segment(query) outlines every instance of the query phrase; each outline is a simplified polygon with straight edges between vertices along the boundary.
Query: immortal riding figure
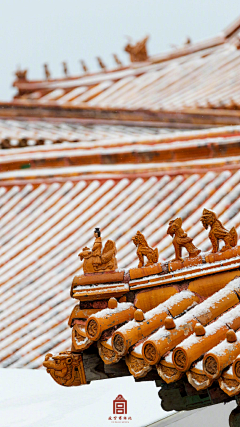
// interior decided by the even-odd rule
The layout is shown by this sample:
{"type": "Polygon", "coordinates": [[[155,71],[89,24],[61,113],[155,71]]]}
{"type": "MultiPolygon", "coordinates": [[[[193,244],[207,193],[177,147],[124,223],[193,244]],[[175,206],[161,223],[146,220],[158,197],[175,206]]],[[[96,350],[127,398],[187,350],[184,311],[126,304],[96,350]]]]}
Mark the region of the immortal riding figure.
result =
{"type": "Polygon", "coordinates": [[[92,253],[93,261],[92,261],[94,268],[95,266],[96,270],[101,263],[102,241],[101,236],[101,232],[99,228],[95,228],[94,233],[95,241],[92,249],[92,253]]]}
{"type": "Polygon", "coordinates": [[[94,244],[92,250],[88,247],[84,247],[82,251],[79,254],[80,259],[84,260],[83,265],[83,269],[85,274],[92,273],[107,271],[114,271],[118,268],[117,263],[116,255],[117,251],[115,243],[111,240],[108,240],[102,251],[102,246],[101,233],[99,228],[95,228],[94,233],[95,239],[94,244]]]}

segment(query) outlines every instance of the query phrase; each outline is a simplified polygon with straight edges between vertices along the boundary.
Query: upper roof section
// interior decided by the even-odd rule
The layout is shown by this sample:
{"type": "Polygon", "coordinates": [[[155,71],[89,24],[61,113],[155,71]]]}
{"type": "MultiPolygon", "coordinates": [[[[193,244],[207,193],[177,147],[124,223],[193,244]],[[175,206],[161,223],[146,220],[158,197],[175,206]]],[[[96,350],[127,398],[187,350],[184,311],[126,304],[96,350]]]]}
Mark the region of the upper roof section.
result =
{"type": "Polygon", "coordinates": [[[20,72],[14,84],[18,91],[13,101],[14,106],[39,106],[43,109],[49,107],[57,107],[59,111],[68,108],[73,116],[78,109],[100,110],[104,109],[109,110],[120,109],[132,111],[145,110],[154,112],[161,111],[179,111],[191,109],[238,109],[240,104],[240,95],[238,81],[240,66],[240,18],[220,35],[200,43],[189,43],[171,52],[150,57],[146,54],[145,59],[140,62],[132,62],[124,68],[120,63],[115,69],[107,70],[100,61],[101,71],[96,73],[86,72],[80,76],[70,77],[66,74],[65,78],[53,80],[47,71],[46,80],[34,81],[28,80],[26,73],[20,72]]]}

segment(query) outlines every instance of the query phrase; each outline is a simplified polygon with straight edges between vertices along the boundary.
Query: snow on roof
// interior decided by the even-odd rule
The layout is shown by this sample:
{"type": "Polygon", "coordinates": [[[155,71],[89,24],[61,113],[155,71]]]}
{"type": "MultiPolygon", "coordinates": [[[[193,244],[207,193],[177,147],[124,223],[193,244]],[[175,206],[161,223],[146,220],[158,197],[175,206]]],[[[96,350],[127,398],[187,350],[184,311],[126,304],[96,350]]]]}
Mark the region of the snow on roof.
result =
{"type": "MultiPolygon", "coordinates": [[[[215,307],[216,304],[220,301],[224,299],[229,295],[231,294],[232,290],[236,290],[235,289],[239,290],[240,286],[240,282],[239,278],[237,279],[236,279],[234,284],[233,285],[231,281],[230,283],[230,287],[229,284],[227,285],[216,293],[211,296],[196,307],[194,309],[194,316],[197,318],[208,311],[211,312],[211,309],[215,307]]],[[[230,316],[228,313],[229,319],[230,319],[231,314],[230,316]]]]}
{"type": "MultiPolygon", "coordinates": [[[[206,299],[206,300],[194,307],[192,309],[175,320],[176,330],[184,327],[187,323],[193,319],[197,319],[199,316],[203,315],[208,312],[211,313],[211,311],[215,306],[216,303],[219,302],[225,298],[231,293],[233,289],[239,289],[240,283],[240,277],[233,282],[235,283],[230,282],[230,285],[226,285],[225,287],[206,299]]],[[[151,335],[150,338],[152,340],[159,340],[165,337],[170,336],[170,331],[164,328],[160,328],[160,329],[151,335]]],[[[224,314],[222,315],[219,321],[213,323],[206,327],[206,333],[213,334],[217,328],[225,322],[224,314]]],[[[185,339],[181,345],[187,348],[197,339],[195,335],[191,335],[191,336],[185,339]]],[[[239,307],[237,306],[235,312],[231,313],[232,310],[226,314],[226,321],[228,321],[238,313],[239,307]]],[[[179,294],[181,295],[183,291],[179,294]]],[[[165,304],[167,307],[167,302],[165,304]]]]}
{"type": "Polygon", "coordinates": [[[135,110],[142,109],[157,111],[175,111],[200,108],[218,108],[225,109],[234,108],[239,105],[237,78],[239,73],[240,57],[238,46],[237,31],[235,37],[222,37],[220,42],[216,45],[195,49],[191,46],[185,49],[186,53],[181,56],[181,50],[165,56],[164,61],[157,57],[136,65],[132,64],[124,69],[104,72],[93,75],[83,76],[79,78],[40,82],[23,81],[16,81],[15,86],[19,87],[20,93],[15,99],[15,103],[26,105],[26,102],[30,103],[60,105],[79,107],[123,109],[135,110]]]}
{"type": "MultiPolygon", "coordinates": [[[[223,352],[227,350],[231,350],[232,346],[232,343],[229,343],[226,339],[224,340],[216,346],[211,349],[211,354],[215,354],[220,356],[223,352]]],[[[239,342],[240,344],[240,332],[239,330],[236,334],[238,344],[239,342]]],[[[237,307],[238,309],[239,312],[239,307],[237,307]]]]}
{"type": "MultiPolygon", "coordinates": [[[[74,181],[19,185],[12,184],[5,187],[0,187],[0,202],[2,206],[0,248],[0,270],[1,276],[0,299],[1,308],[0,317],[0,346],[2,357],[1,366],[40,366],[45,352],[55,348],[67,349],[70,342],[70,330],[67,326],[67,319],[74,304],[69,295],[72,277],[81,271],[81,264],[77,255],[80,249],[87,245],[91,247],[93,242],[92,233],[97,223],[101,228],[104,241],[110,238],[117,243],[119,268],[133,267],[137,265],[136,251],[131,239],[137,230],[142,230],[150,245],[159,247],[160,258],[164,259],[173,256],[173,248],[170,237],[166,235],[167,222],[178,216],[182,216],[188,226],[183,221],[183,228],[190,231],[191,237],[197,238],[199,231],[198,223],[204,206],[217,210],[221,221],[228,205],[229,216],[224,216],[226,228],[232,222],[240,229],[240,219],[237,208],[239,191],[234,191],[240,183],[240,173],[213,173],[202,175],[152,177],[148,179],[137,178],[133,179],[83,180],[74,181]],[[228,183],[231,190],[230,194],[223,192],[222,187],[228,183]],[[200,200],[199,195],[203,184],[205,188],[200,200]],[[180,202],[183,196],[185,205],[180,202]]],[[[206,250],[210,248],[207,231],[203,231],[198,245],[206,250]]],[[[182,298],[177,295],[172,298],[182,298]]]]}
{"type": "Polygon", "coordinates": [[[122,311],[129,309],[129,308],[134,305],[131,303],[118,303],[116,308],[112,309],[113,308],[107,308],[100,311],[94,314],[94,317],[99,318],[103,318],[108,316],[109,315],[120,313],[122,311]]]}
{"type": "MultiPolygon", "coordinates": [[[[186,290],[181,291],[181,292],[174,295],[167,300],[164,304],[168,310],[172,310],[171,309],[174,305],[179,303],[185,299],[187,299],[193,297],[195,294],[193,292],[186,290]]],[[[154,308],[152,311],[155,310],[154,308]]]]}
{"type": "MultiPolygon", "coordinates": [[[[64,122],[32,120],[8,120],[0,119],[0,142],[2,149],[10,148],[14,153],[19,154],[25,152],[39,153],[46,151],[55,151],[64,148],[95,148],[104,146],[128,145],[134,144],[137,138],[140,142],[153,139],[153,143],[156,135],[156,140],[161,140],[161,136],[169,133],[174,134],[181,135],[181,131],[173,130],[151,126],[128,126],[121,124],[87,124],[76,122],[64,122]]],[[[6,156],[6,150],[1,153],[6,156]]]]}
{"type": "MultiPolygon", "coordinates": [[[[204,337],[208,337],[215,334],[217,330],[219,330],[223,325],[223,323],[220,317],[220,320],[218,320],[205,327],[205,333],[204,337]]],[[[191,335],[183,341],[181,343],[181,348],[184,348],[186,351],[190,348],[195,344],[199,342],[199,337],[194,334],[191,335]]]]}
{"type": "MultiPolygon", "coordinates": [[[[90,122],[56,121],[24,118],[24,120],[0,120],[1,165],[0,182],[1,229],[0,242],[0,366],[37,368],[41,366],[45,354],[50,351],[57,352],[69,349],[71,345],[71,330],[67,326],[67,319],[76,302],[70,299],[69,292],[73,276],[82,272],[82,264],[77,255],[80,249],[93,244],[93,228],[101,226],[103,240],[110,238],[116,242],[119,268],[137,267],[136,250],[131,239],[137,230],[142,230],[150,246],[158,247],[160,259],[165,260],[174,256],[173,240],[166,233],[168,221],[182,216],[184,228],[194,240],[195,244],[205,252],[211,248],[207,232],[199,221],[204,207],[214,210],[228,230],[234,225],[239,235],[240,228],[239,199],[240,194],[239,147],[240,125],[193,131],[171,131],[166,127],[143,123],[131,125],[90,122]],[[120,155],[116,162],[112,157],[120,155]],[[123,156],[131,160],[123,162],[123,156]],[[170,159],[163,157],[170,153],[170,159]]],[[[22,93],[12,102],[13,106],[36,105],[43,111],[47,106],[76,109],[106,109],[106,121],[110,110],[127,109],[134,112],[144,109],[156,112],[160,110],[192,112],[201,108],[210,109],[213,116],[220,109],[234,110],[240,105],[237,82],[240,68],[240,50],[235,46],[238,39],[234,36],[211,46],[161,61],[160,57],[143,64],[133,64],[127,69],[61,81],[39,82],[22,82],[22,93]]],[[[184,326],[186,322],[211,309],[217,301],[239,287],[240,279],[236,279],[214,295],[175,319],[176,329],[184,326]]],[[[161,310],[167,310],[193,294],[178,287],[178,294],[144,314],[147,322],[161,310]]],[[[212,334],[222,322],[230,323],[239,311],[238,304],[206,328],[206,334],[212,334]]],[[[212,268],[211,274],[225,271],[233,260],[222,261],[222,267],[212,268]]],[[[133,353],[141,359],[143,343],[141,339],[134,347],[133,353]]],[[[137,324],[133,319],[119,329],[126,332],[137,324]]],[[[169,332],[162,328],[150,337],[168,336],[169,332]]],[[[94,315],[100,317],[113,313],[113,309],[105,309],[94,315]]],[[[185,280],[192,280],[191,268],[185,268],[185,280]]],[[[182,343],[187,347],[196,339],[193,335],[182,343]]],[[[172,351],[164,359],[172,363],[172,351]]],[[[222,351],[223,343],[214,348],[216,352],[222,351]]],[[[129,307],[132,303],[121,303],[122,308],[129,307]]],[[[202,360],[194,366],[202,370],[202,360]]],[[[88,285],[85,290],[98,287],[88,285]]],[[[136,280],[141,284],[146,278],[136,280]]]]}

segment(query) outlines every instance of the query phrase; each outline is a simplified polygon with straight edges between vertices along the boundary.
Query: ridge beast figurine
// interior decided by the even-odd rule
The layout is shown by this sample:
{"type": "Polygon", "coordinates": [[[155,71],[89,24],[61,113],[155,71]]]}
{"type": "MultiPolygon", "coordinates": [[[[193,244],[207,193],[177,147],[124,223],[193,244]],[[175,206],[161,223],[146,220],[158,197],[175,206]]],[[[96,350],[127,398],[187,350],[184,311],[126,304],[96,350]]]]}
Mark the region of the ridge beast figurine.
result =
{"type": "MultiPolygon", "coordinates": [[[[138,230],[132,240],[136,247],[139,260],[138,268],[117,270],[116,247],[114,241],[108,240],[103,249],[100,229],[96,228],[94,232],[95,239],[92,249],[85,247],[79,255],[83,261],[84,274],[77,275],[73,278],[70,296],[79,302],[72,310],[68,324],[72,331],[72,340],[71,351],[60,352],[58,355],[46,354],[43,365],[55,382],[65,387],[78,386],[97,380],[131,375],[138,381],[155,381],[161,388],[159,394],[164,410],[186,410],[236,399],[239,403],[240,390],[239,369],[240,352],[238,331],[240,322],[239,306],[240,280],[240,246],[230,249],[237,241],[237,234],[234,227],[229,233],[222,225],[214,213],[205,209],[201,219],[206,229],[210,225],[210,237],[214,250],[218,251],[218,240],[223,239],[225,243],[225,253],[207,254],[203,257],[198,256],[201,251],[193,243],[193,239],[182,229],[182,218],[170,220],[167,232],[172,238],[177,262],[167,261],[158,262],[158,249],[151,248],[143,234],[138,230]],[[189,257],[181,260],[183,246],[188,251],[189,257]],[[222,269],[222,259],[228,260],[222,269]],[[145,256],[149,268],[144,267],[145,256]],[[196,361],[204,361],[197,366],[196,361]]],[[[240,411],[233,410],[230,426],[239,425],[240,411]]]]}
{"type": "Polygon", "coordinates": [[[28,70],[26,68],[25,70],[17,69],[16,73],[15,71],[15,75],[17,79],[17,80],[24,81],[28,80],[27,79],[27,74],[28,70]]]}
{"type": "Polygon", "coordinates": [[[129,52],[131,62],[140,62],[145,61],[148,59],[148,55],[146,45],[149,38],[149,36],[146,36],[145,38],[133,45],[130,43],[127,44],[124,49],[128,54],[129,52]]]}
{"type": "Polygon", "coordinates": [[[181,218],[177,218],[177,219],[170,221],[167,233],[173,237],[174,236],[173,240],[173,244],[175,249],[175,260],[180,260],[182,261],[181,255],[182,247],[185,247],[189,254],[190,259],[191,258],[196,257],[201,251],[200,249],[196,248],[194,244],[192,243],[193,239],[187,236],[187,233],[184,232],[182,228],[182,220],[181,218]]]}
{"type": "Polygon", "coordinates": [[[73,353],[69,351],[64,352],[60,352],[58,355],[54,356],[50,353],[45,356],[45,360],[42,365],[47,368],[47,371],[58,384],[65,386],[78,386],[86,383],[85,374],[82,359],[82,353],[73,353]]]}
{"type": "Polygon", "coordinates": [[[158,249],[156,248],[154,249],[149,246],[143,234],[139,231],[138,230],[136,234],[132,239],[134,244],[136,245],[137,249],[137,253],[139,260],[138,268],[142,267],[144,264],[144,256],[146,256],[148,261],[146,265],[147,266],[149,266],[153,264],[158,262],[158,249]]]}
{"type": "Polygon", "coordinates": [[[237,233],[235,227],[232,227],[230,231],[226,230],[219,219],[218,219],[216,214],[208,209],[204,209],[201,219],[200,219],[206,231],[210,225],[209,238],[211,242],[213,247],[212,252],[215,253],[219,251],[219,240],[223,240],[225,244],[220,251],[223,252],[236,246],[238,238],[237,233]]]}
{"type": "Polygon", "coordinates": [[[116,255],[117,251],[115,243],[112,240],[108,240],[102,251],[102,246],[101,233],[99,228],[95,228],[94,234],[95,240],[92,250],[87,247],[82,248],[84,249],[79,254],[80,260],[84,259],[83,266],[84,273],[91,273],[100,272],[108,270],[112,271],[117,269],[117,262],[116,255]]]}

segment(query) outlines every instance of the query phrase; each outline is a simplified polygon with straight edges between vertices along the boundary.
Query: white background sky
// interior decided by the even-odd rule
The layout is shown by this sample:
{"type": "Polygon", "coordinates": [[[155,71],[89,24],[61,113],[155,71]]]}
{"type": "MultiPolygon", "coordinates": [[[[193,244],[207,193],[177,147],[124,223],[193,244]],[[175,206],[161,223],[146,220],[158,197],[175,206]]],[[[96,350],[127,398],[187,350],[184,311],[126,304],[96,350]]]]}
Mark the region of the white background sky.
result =
{"type": "Polygon", "coordinates": [[[33,369],[0,369],[1,384],[0,391],[0,427],[67,427],[71,426],[82,427],[141,427],[153,425],[164,427],[168,426],[175,427],[227,427],[230,412],[237,406],[235,401],[229,403],[203,408],[198,412],[190,411],[173,414],[174,419],[165,419],[173,413],[163,411],[160,405],[160,400],[158,396],[158,389],[154,382],[135,382],[133,377],[126,377],[96,381],[88,385],[77,387],[63,387],[58,385],[44,369],[37,370],[33,369]],[[128,414],[133,419],[127,424],[120,422],[116,424],[107,418],[112,415],[113,407],[113,401],[120,393],[127,400],[128,414]],[[154,422],[158,420],[163,420],[158,425],[154,422]]]}
{"type": "Polygon", "coordinates": [[[79,59],[84,59],[92,71],[97,69],[95,56],[100,56],[109,68],[113,65],[111,54],[116,52],[124,63],[128,63],[128,56],[122,51],[126,42],[125,35],[132,36],[134,40],[138,40],[148,34],[152,37],[149,42],[149,54],[155,54],[169,49],[171,44],[181,45],[189,35],[194,42],[217,34],[240,15],[240,0],[8,0],[1,3],[0,48],[0,100],[10,100],[14,92],[10,87],[14,78],[13,72],[18,65],[29,70],[29,78],[36,79],[43,77],[43,63],[48,62],[53,77],[62,76],[62,61],[67,60],[71,75],[78,75],[80,70],[79,59]]]}

